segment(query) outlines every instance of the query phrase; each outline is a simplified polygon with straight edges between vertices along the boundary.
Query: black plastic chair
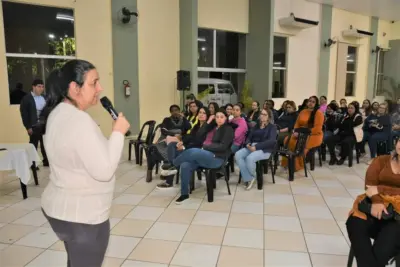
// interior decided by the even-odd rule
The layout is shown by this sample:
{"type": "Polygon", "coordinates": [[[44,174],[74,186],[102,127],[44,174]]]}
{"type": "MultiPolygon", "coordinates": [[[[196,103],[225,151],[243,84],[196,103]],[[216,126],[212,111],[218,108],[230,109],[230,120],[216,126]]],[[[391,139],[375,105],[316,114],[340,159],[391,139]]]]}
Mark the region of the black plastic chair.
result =
{"type": "MultiPolygon", "coordinates": [[[[349,253],[347,267],[351,267],[353,266],[353,262],[355,257],[354,253],[351,247],[350,246],[350,251],[349,253]]],[[[391,259],[388,264],[390,265],[394,262],[396,263],[395,265],[396,267],[400,267],[400,254],[398,254],[398,255],[391,259]]]]}
{"type": "MultiPolygon", "coordinates": [[[[290,134],[284,147],[284,148],[280,149],[277,151],[277,155],[280,155],[288,158],[289,181],[293,181],[294,179],[295,165],[295,158],[298,157],[302,157],[304,164],[304,166],[305,176],[308,177],[307,173],[306,156],[304,153],[308,139],[312,131],[308,128],[298,128],[293,131],[298,133],[298,135],[296,145],[294,151],[290,151],[288,147],[289,142],[292,136],[292,134],[290,134]]],[[[277,165],[277,157],[275,157],[275,165],[277,165]]]]}
{"type": "Polygon", "coordinates": [[[207,192],[207,196],[208,202],[213,202],[214,198],[214,190],[216,187],[216,177],[217,173],[222,173],[226,183],[228,191],[228,194],[231,195],[231,192],[229,184],[230,177],[230,173],[228,161],[228,157],[220,167],[214,169],[202,168],[204,171],[206,179],[207,192]]]}
{"type": "Polygon", "coordinates": [[[322,166],[322,144],[321,146],[312,148],[309,151],[307,156],[309,160],[310,166],[310,170],[313,171],[314,171],[315,167],[315,153],[318,152],[319,164],[321,168],[322,166]]]}
{"type": "Polygon", "coordinates": [[[141,145],[145,143],[149,144],[157,121],[151,120],[149,121],[148,121],[143,124],[138,136],[136,140],[130,140],[129,143],[129,148],[128,146],[129,152],[128,157],[129,161],[131,160],[132,146],[134,146],[136,164],[140,164],[142,162],[143,150],[142,148],[141,150],[141,145]],[[147,132],[146,139],[144,140],[142,139],[143,133],[146,127],[148,127],[147,132]]]}
{"type": "Polygon", "coordinates": [[[360,147],[362,144],[362,142],[358,142],[360,143],[355,143],[355,144],[351,150],[350,154],[349,152],[348,161],[348,167],[352,167],[353,165],[353,149],[355,149],[356,153],[356,161],[358,165],[360,161],[360,154],[361,156],[360,147]]]}
{"type": "Polygon", "coordinates": [[[152,171],[155,165],[156,169],[156,174],[158,174],[159,165],[161,161],[161,159],[155,157],[153,152],[156,152],[154,151],[152,152],[153,149],[156,149],[153,144],[155,142],[155,138],[158,132],[161,131],[161,124],[157,125],[150,137],[149,143],[145,143],[141,144],[141,147],[144,151],[146,155],[147,163],[147,168],[148,172],[146,180],[147,182],[151,182],[152,180],[152,171]]]}

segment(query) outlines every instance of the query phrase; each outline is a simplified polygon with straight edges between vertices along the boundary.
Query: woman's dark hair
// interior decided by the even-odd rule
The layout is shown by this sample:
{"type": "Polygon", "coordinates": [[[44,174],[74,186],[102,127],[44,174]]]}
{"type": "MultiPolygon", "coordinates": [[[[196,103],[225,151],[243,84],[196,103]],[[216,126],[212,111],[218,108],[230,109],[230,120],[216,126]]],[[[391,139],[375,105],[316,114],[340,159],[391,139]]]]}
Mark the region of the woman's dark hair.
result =
{"type": "Polygon", "coordinates": [[[356,101],[351,102],[348,106],[348,108],[351,104],[355,109],[355,112],[353,116],[355,116],[355,115],[360,113],[360,106],[358,102],[356,101]]]}
{"type": "Polygon", "coordinates": [[[338,106],[334,103],[332,103],[328,104],[327,108],[328,107],[334,111],[336,112],[338,110],[338,106]]]}
{"type": "Polygon", "coordinates": [[[313,128],[314,126],[315,116],[320,107],[319,104],[319,100],[317,96],[311,96],[309,99],[313,98],[315,101],[315,105],[310,115],[310,117],[308,121],[308,126],[309,128],[313,128]]]}
{"type": "Polygon", "coordinates": [[[193,94],[188,94],[190,95],[186,96],[186,100],[191,100],[195,101],[196,99],[195,95],[193,94]]]}
{"type": "Polygon", "coordinates": [[[300,111],[306,108],[307,106],[307,102],[308,104],[309,99],[304,99],[302,104],[299,108],[299,112],[300,111]]]}
{"type": "Polygon", "coordinates": [[[244,109],[245,106],[243,102],[239,102],[236,104],[241,106],[241,109],[244,109]]]}
{"type": "Polygon", "coordinates": [[[229,105],[232,109],[233,107],[233,105],[229,103],[225,105],[225,110],[229,105]]]}
{"type": "Polygon", "coordinates": [[[203,106],[204,107],[200,107],[199,110],[199,112],[202,108],[206,114],[206,118],[207,116],[206,121],[210,116],[210,112],[208,108],[203,106]]]}
{"type": "Polygon", "coordinates": [[[378,104],[378,109],[380,104],[380,103],[375,101],[375,103],[374,101],[371,105],[371,110],[373,110],[373,106],[376,104],[378,104]]]}
{"type": "Polygon", "coordinates": [[[342,100],[341,98],[339,102],[340,104],[343,100],[347,105],[347,100],[345,98],[342,98],[342,100]]]}
{"type": "Polygon", "coordinates": [[[388,114],[392,114],[394,108],[393,101],[389,99],[385,99],[387,100],[383,101],[387,103],[387,112],[388,114]]]}
{"type": "Polygon", "coordinates": [[[219,112],[220,107],[219,106],[216,102],[210,102],[208,106],[208,108],[209,110],[211,105],[212,107],[213,105],[215,113],[214,116],[218,110],[219,112]]]}
{"type": "Polygon", "coordinates": [[[216,110],[216,113],[214,114],[220,113],[224,114],[225,117],[228,118],[228,116],[225,110],[220,108],[221,109],[216,110]]]}
{"type": "Polygon", "coordinates": [[[84,60],[71,60],[64,64],[61,68],[53,70],[48,77],[46,81],[46,104],[41,114],[40,121],[43,127],[43,133],[45,133],[47,120],[50,114],[59,104],[65,100],[68,100],[74,104],[76,104],[74,100],[69,96],[69,86],[71,82],[75,82],[79,87],[82,87],[85,81],[85,76],[88,71],[95,69],[95,66],[89,62],[84,60]]]}
{"type": "Polygon", "coordinates": [[[196,101],[191,101],[193,102],[190,102],[188,106],[189,106],[188,113],[188,117],[197,116],[200,108],[202,107],[198,105],[200,104],[196,101]],[[197,108],[197,113],[195,114],[192,113],[190,109],[190,107],[193,103],[194,104],[196,105],[198,109],[197,108]]]}
{"type": "Polygon", "coordinates": [[[251,103],[256,103],[258,108],[260,107],[260,105],[259,101],[254,101],[251,103]]]}
{"type": "Polygon", "coordinates": [[[178,105],[174,104],[172,105],[171,105],[169,109],[170,113],[173,111],[171,110],[175,108],[176,109],[178,109],[178,111],[180,111],[180,107],[178,105]]]}
{"type": "Polygon", "coordinates": [[[372,110],[372,106],[370,101],[369,99],[365,99],[363,102],[363,105],[365,101],[367,101],[369,105],[368,108],[364,109],[364,111],[367,116],[371,114],[372,110]]]}
{"type": "Polygon", "coordinates": [[[325,101],[327,101],[327,97],[323,95],[324,96],[319,97],[325,99],[325,101]]]}

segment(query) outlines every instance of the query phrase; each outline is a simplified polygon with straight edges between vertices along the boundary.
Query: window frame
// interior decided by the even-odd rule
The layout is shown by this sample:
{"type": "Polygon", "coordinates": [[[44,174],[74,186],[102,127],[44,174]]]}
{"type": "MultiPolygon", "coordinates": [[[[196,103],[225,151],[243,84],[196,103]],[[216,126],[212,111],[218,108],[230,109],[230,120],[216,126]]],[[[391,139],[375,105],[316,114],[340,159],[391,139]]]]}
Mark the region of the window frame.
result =
{"type": "Polygon", "coordinates": [[[288,52],[289,40],[289,36],[284,35],[274,34],[273,36],[274,40],[276,37],[283,38],[284,38],[286,43],[285,48],[285,66],[283,67],[275,67],[273,58],[274,56],[275,47],[274,47],[272,55],[272,71],[273,72],[276,70],[283,70],[284,72],[284,96],[282,97],[272,97],[272,90],[274,86],[274,80],[273,76],[274,74],[272,73],[271,85],[271,98],[279,98],[277,99],[287,98],[287,87],[288,67],[288,52]]]}
{"type": "Polygon", "coordinates": [[[351,47],[355,48],[355,57],[353,63],[354,61],[354,71],[349,71],[347,68],[347,62],[349,54],[347,50],[346,59],[346,67],[345,78],[346,76],[345,82],[345,86],[344,97],[355,97],[356,93],[357,82],[358,58],[358,54],[359,50],[358,49],[359,47],[355,45],[352,45],[348,44],[347,47],[348,50],[350,46],[351,47]],[[350,95],[346,95],[347,76],[347,74],[351,74],[354,75],[354,81],[353,85],[352,94],[350,95]]]}
{"type": "Polygon", "coordinates": [[[385,55],[388,50],[384,49],[380,49],[376,54],[376,65],[375,72],[374,91],[374,96],[381,96],[383,95],[379,94],[381,92],[382,88],[379,88],[379,78],[381,77],[383,82],[385,76],[384,75],[384,71],[380,69],[381,63],[382,58],[384,62],[385,55]]]}

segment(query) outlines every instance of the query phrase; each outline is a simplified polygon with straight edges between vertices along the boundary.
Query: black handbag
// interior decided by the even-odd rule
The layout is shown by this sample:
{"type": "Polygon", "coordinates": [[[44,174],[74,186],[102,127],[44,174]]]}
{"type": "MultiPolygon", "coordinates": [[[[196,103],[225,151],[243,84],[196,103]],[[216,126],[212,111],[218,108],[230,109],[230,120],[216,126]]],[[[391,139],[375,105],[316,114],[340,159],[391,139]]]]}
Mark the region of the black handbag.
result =
{"type": "MultiPolygon", "coordinates": [[[[372,216],[371,214],[372,202],[370,198],[366,197],[359,203],[358,208],[359,210],[364,213],[368,215],[368,216],[372,216]]],[[[396,213],[392,205],[393,204],[389,204],[386,209],[388,213],[387,215],[384,211],[382,214],[382,217],[380,217],[384,220],[389,220],[394,219],[398,216],[394,216],[396,215],[396,213]]]]}

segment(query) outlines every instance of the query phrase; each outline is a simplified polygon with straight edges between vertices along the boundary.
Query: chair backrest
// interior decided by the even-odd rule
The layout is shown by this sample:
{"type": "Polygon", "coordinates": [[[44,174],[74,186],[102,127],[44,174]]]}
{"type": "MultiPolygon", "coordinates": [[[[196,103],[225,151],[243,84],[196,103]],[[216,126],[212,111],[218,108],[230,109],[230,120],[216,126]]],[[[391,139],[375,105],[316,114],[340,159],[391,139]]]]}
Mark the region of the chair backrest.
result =
{"type": "Polygon", "coordinates": [[[153,134],[154,129],[156,122],[157,121],[152,120],[145,122],[142,126],[137,139],[138,140],[142,141],[142,139],[143,133],[147,126],[147,132],[146,139],[145,143],[149,144],[150,139],[151,141],[151,137],[153,134]]]}
{"type": "Polygon", "coordinates": [[[149,141],[149,144],[154,144],[158,143],[159,139],[162,137],[161,128],[162,124],[158,124],[155,128],[151,135],[151,137],[149,141]]]}
{"type": "Polygon", "coordinates": [[[293,131],[298,133],[298,134],[296,146],[294,150],[294,153],[297,155],[303,154],[309,137],[311,133],[311,130],[308,128],[298,128],[293,131]]]}

